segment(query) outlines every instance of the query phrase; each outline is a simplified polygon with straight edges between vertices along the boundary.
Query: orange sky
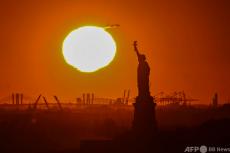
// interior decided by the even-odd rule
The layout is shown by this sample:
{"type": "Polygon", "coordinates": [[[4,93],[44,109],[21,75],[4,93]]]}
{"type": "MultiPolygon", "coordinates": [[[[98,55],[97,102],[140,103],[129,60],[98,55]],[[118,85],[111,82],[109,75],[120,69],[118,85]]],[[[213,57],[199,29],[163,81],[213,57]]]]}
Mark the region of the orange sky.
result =
{"type": "Polygon", "coordinates": [[[122,95],[123,89],[131,89],[131,96],[135,96],[137,92],[136,85],[136,76],[137,60],[132,45],[132,40],[138,40],[141,48],[141,51],[147,55],[147,59],[151,67],[151,76],[150,76],[152,95],[161,91],[168,92],[179,91],[184,90],[188,95],[201,100],[200,103],[209,103],[214,92],[219,92],[222,101],[230,99],[230,44],[230,4],[228,0],[216,1],[212,0],[202,1],[184,1],[122,0],[41,0],[34,1],[28,0],[0,0],[0,10],[1,22],[0,26],[1,34],[1,50],[0,63],[1,67],[0,84],[0,95],[3,96],[15,91],[22,92],[28,95],[35,95],[41,93],[51,95],[55,94],[70,97],[74,97],[78,96],[83,92],[95,92],[98,97],[117,97],[122,95]],[[65,63],[61,51],[62,42],[65,36],[73,29],[84,25],[94,25],[103,26],[114,23],[121,24],[120,28],[108,30],[113,36],[117,43],[117,55],[111,65],[95,73],[89,74],[85,74],[77,71],[65,63]]]}

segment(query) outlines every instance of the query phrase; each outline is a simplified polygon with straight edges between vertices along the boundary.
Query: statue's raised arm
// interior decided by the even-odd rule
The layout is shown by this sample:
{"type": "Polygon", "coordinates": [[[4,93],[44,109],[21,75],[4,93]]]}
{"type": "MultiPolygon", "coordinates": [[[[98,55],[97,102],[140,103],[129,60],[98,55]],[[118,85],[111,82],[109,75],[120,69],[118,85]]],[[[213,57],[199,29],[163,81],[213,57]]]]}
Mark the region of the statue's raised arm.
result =
{"type": "Polygon", "coordinates": [[[139,58],[140,54],[137,48],[137,41],[134,41],[133,46],[134,44],[134,50],[139,58]]]}

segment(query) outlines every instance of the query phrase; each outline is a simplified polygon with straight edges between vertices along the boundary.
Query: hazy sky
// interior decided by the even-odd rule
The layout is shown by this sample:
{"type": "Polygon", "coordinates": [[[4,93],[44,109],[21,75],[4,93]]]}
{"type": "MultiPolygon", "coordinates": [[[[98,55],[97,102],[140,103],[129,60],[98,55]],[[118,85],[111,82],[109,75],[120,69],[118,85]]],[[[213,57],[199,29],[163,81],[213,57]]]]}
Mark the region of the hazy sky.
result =
{"type": "Polygon", "coordinates": [[[202,103],[210,103],[213,93],[218,92],[222,101],[230,100],[230,4],[229,0],[201,0],[164,1],[142,0],[71,0],[41,0],[37,1],[25,0],[0,0],[0,6],[1,53],[0,60],[1,69],[0,84],[0,96],[4,96],[16,91],[31,95],[42,93],[49,95],[55,94],[68,97],[75,97],[81,95],[82,92],[95,92],[96,96],[101,97],[116,97],[121,96],[124,89],[131,89],[131,96],[135,96],[137,92],[136,85],[136,77],[137,59],[133,50],[132,44],[133,40],[138,40],[141,51],[146,54],[149,63],[151,68],[151,74],[150,78],[152,95],[162,91],[166,92],[180,91],[184,90],[191,97],[200,99],[202,103]],[[107,67],[95,73],[90,74],[86,74],[79,72],[65,63],[61,51],[62,42],[67,34],[72,30],[80,26],[87,25],[93,25],[104,26],[108,24],[121,24],[120,28],[108,30],[113,36],[117,43],[117,54],[113,62],[107,67]]]}

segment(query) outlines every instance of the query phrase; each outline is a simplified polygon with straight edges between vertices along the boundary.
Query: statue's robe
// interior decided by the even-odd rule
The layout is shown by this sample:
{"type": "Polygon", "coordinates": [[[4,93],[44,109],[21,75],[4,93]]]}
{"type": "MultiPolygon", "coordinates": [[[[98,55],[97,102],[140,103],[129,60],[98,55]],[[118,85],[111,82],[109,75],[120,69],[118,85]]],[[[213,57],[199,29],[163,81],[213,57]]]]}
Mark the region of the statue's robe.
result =
{"type": "Polygon", "coordinates": [[[137,79],[138,83],[138,88],[139,96],[142,97],[150,96],[149,86],[149,82],[150,68],[147,62],[144,60],[139,59],[138,69],[137,72],[138,70],[137,76],[138,74],[137,78],[138,80],[137,79]]]}

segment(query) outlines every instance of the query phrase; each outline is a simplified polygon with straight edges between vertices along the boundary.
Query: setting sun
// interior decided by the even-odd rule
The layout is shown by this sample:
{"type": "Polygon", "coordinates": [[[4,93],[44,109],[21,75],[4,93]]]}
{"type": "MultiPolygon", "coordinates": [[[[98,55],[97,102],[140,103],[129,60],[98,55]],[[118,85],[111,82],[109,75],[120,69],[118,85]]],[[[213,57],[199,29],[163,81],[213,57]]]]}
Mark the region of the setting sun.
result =
{"type": "Polygon", "coordinates": [[[63,43],[62,50],[65,61],[69,64],[77,69],[82,72],[93,72],[98,70],[106,66],[112,61],[115,56],[116,50],[116,45],[114,40],[110,34],[103,28],[94,26],[85,26],[74,30],[67,35],[63,43]]]}

